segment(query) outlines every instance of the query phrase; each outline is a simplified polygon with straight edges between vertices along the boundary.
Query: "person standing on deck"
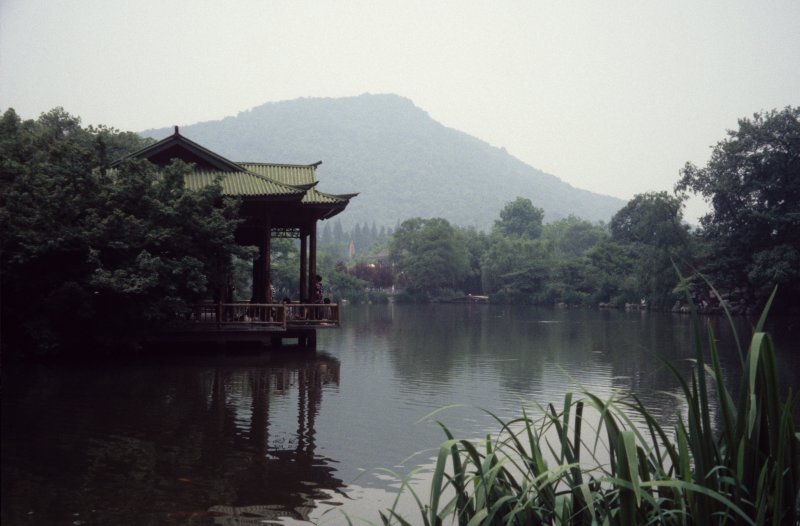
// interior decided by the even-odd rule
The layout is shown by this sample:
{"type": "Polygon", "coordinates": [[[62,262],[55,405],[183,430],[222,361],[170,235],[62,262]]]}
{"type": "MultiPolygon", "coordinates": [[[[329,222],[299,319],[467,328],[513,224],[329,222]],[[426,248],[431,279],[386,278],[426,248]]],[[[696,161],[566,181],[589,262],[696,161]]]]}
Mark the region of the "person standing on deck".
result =
{"type": "MultiPolygon", "coordinates": [[[[318,273],[315,277],[314,289],[312,297],[312,303],[321,304],[323,301],[324,288],[322,282],[322,277],[318,273]]],[[[313,310],[313,319],[319,319],[321,316],[321,309],[315,308],[313,310]]]]}
{"type": "Polygon", "coordinates": [[[315,303],[322,303],[323,299],[324,292],[324,288],[322,282],[322,278],[320,275],[316,275],[315,280],[314,290],[312,302],[315,303]]]}

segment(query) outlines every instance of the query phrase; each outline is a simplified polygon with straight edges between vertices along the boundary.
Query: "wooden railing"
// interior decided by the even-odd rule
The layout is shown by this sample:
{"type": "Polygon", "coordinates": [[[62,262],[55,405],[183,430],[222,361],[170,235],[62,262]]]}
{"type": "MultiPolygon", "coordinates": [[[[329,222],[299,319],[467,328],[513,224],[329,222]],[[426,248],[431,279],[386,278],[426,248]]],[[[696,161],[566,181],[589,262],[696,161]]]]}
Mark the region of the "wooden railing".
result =
{"type": "Polygon", "coordinates": [[[286,309],[286,320],[288,326],[329,327],[338,327],[340,324],[340,309],[338,304],[309,304],[292,303],[283,305],[286,309]]]}
{"type": "Polygon", "coordinates": [[[283,330],[293,327],[340,327],[340,310],[338,304],[302,304],[298,303],[258,304],[244,302],[230,303],[214,303],[208,302],[192,306],[188,321],[194,324],[211,325],[231,327],[241,326],[269,328],[283,330]]]}

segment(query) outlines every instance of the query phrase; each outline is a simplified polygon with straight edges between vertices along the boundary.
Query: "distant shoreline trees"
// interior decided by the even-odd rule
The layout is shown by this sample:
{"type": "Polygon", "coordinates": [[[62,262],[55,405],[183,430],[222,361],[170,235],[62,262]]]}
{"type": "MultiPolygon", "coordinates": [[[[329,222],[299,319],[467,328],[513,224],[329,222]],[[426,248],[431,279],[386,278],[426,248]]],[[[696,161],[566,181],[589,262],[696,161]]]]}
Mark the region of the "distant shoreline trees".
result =
{"type": "Polygon", "coordinates": [[[451,225],[444,218],[410,219],[402,223],[389,239],[390,261],[394,267],[396,283],[411,290],[418,301],[468,294],[487,294],[496,302],[543,304],[618,305],[632,304],[667,310],[683,298],[682,288],[691,287],[701,309],[709,309],[718,302],[699,278],[680,283],[674,267],[676,263],[691,277],[699,271],[708,275],[736,312],[756,312],[762,307],[775,284],[779,286],[775,310],[781,312],[797,311],[800,294],[800,107],[756,114],[752,119],[739,120],[739,130],[729,131],[729,138],[718,143],[706,168],[687,164],[672,195],[664,191],[635,195],[607,224],[592,224],[573,216],[543,225],[543,212],[521,197],[504,206],[490,234],[451,225]],[[701,219],[701,227],[692,233],[683,219],[683,204],[689,192],[699,194],[712,204],[712,211],[701,219]],[[462,262],[465,250],[469,264],[468,271],[462,262]],[[437,279],[447,275],[446,284],[437,279]]]}

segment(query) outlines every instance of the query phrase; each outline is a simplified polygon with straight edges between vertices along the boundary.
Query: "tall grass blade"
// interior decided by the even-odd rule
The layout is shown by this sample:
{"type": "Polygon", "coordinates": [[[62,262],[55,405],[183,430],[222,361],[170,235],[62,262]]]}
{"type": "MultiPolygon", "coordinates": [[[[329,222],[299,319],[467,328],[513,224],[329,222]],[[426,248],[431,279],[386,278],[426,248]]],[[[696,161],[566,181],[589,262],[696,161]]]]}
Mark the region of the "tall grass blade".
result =
{"type": "Polygon", "coordinates": [[[777,286],[775,286],[764,308],[763,309],[756,326],[754,330],[755,333],[762,332],[767,318],[773,302],[777,292],[777,286]]]}
{"type": "Polygon", "coordinates": [[[425,526],[440,526],[441,520],[438,515],[440,499],[446,486],[443,483],[445,470],[447,459],[451,452],[451,448],[458,441],[452,440],[448,440],[441,445],[437,458],[431,483],[431,489],[429,509],[429,515],[425,521],[425,526]]]}

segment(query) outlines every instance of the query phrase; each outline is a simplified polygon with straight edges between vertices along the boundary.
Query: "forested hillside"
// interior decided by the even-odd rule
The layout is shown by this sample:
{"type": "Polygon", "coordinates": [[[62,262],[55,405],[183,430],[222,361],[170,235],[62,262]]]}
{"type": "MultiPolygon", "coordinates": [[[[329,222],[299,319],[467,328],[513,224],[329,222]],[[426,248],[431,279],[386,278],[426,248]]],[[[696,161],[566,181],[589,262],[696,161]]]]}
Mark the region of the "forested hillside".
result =
{"type": "MultiPolygon", "coordinates": [[[[360,223],[391,227],[410,217],[443,217],[458,225],[489,229],[499,209],[520,195],[545,211],[545,221],[556,220],[573,214],[591,221],[607,220],[625,204],[623,200],[578,189],[517,159],[502,149],[436,122],[409,100],[396,95],[366,95],[341,98],[309,98],[266,104],[224,119],[188,125],[177,123],[185,136],[233,160],[303,164],[324,161],[318,172],[320,190],[333,193],[361,192],[340,218],[345,227],[360,223]]],[[[144,131],[142,135],[159,139],[172,132],[172,127],[144,131]]]]}

